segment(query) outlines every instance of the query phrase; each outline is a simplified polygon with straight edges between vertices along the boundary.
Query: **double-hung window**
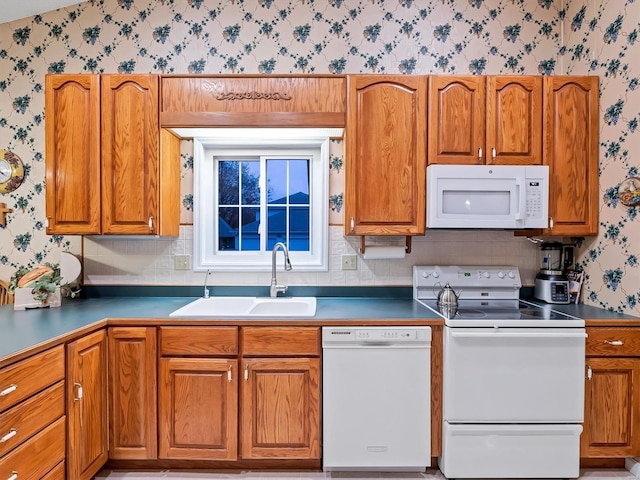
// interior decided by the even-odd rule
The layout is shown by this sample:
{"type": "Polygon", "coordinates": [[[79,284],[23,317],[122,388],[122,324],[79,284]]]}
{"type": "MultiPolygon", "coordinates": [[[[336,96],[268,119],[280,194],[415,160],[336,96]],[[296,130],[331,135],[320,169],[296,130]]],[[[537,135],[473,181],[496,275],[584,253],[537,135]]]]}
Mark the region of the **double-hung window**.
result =
{"type": "Polygon", "coordinates": [[[225,133],[218,131],[216,138],[194,138],[194,256],[196,269],[232,270],[268,270],[271,266],[271,254],[275,243],[281,242],[287,245],[294,271],[328,270],[328,154],[329,137],[295,130],[296,134],[286,133],[283,129],[251,131],[240,129],[225,133]]]}

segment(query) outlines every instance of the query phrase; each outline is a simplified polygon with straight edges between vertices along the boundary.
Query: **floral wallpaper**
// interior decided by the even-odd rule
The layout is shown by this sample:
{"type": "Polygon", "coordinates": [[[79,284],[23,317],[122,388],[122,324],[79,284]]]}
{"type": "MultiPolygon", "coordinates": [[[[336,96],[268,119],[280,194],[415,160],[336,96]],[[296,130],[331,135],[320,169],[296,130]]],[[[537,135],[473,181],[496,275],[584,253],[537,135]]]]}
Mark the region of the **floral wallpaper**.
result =
{"type": "MultiPolygon", "coordinates": [[[[601,229],[598,236],[581,242],[577,264],[587,272],[583,301],[610,309],[640,315],[640,278],[637,258],[640,254],[637,209],[622,207],[617,200],[617,187],[625,178],[637,175],[638,162],[631,157],[639,140],[636,131],[640,109],[637,68],[629,59],[638,57],[637,35],[640,22],[640,3],[629,0],[156,0],[95,0],[0,25],[0,149],[11,150],[24,160],[26,177],[22,187],[0,198],[12,210],[4,227],[0,227],[0,278],[9,278],[17,267],[56,260],[64,249],[80,254],[88,246],[78,237],[44,235],[44,74],[49,73],[269,73],[536,74],[596,74],[601,80],[601,229]]],[[[342,223],[342,150],[338,141],[331,153],[331,223],[342,223]]],[[[190,222],[192,163],[189,145],[183,145],[183,223],[190,222]]],[[[429,233],[421,244],[428,248],[429,233]]],[[[410,286],[410,274],[402,280],[410,286]]]]}

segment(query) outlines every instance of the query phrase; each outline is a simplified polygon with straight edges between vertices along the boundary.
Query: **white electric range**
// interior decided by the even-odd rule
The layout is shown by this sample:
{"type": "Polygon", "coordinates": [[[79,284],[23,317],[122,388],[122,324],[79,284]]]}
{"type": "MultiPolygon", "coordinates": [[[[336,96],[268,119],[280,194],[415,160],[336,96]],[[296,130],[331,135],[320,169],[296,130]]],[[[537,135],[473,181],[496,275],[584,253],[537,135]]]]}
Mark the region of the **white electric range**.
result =
{"type": "Polygon", "coordinates": [[[551,308],[519,300],[521,282],[518,268],[513,266],[414,266],[414,299],[444,318],[443,351],[443,447],[438,466],[447,478],[570,478],[579,476],[579,438],[582,428],[584,401],[585,333],[584,320],[555,311],[551,308]],[[447,282],[459,295],[457,309],[437,306],[437,293],[447,282]]]}

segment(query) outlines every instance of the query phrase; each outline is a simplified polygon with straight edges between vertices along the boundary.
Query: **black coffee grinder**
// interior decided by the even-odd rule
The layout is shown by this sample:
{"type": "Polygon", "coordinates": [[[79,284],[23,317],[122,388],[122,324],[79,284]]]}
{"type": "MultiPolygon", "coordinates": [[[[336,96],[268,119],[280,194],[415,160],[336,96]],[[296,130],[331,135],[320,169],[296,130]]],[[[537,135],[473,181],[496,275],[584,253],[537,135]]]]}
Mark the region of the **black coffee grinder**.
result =
{"type": "Polygon", "coordinates": [[[535,279],[534,297],[547,303],[560,304],[568,304],[570,300],[569,291],[569,282],[563,270],[563,243],[550,241],[548,242],[543,242],[540,247],[540,270],[535,279]]]}

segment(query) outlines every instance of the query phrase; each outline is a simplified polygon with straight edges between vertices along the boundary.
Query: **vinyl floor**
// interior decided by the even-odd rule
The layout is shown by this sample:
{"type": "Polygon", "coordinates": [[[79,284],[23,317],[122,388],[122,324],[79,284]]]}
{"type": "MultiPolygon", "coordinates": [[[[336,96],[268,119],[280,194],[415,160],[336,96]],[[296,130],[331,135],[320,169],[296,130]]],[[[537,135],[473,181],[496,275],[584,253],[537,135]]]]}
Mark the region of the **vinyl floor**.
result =
{"type": "MultiPolygon", "coordinates": [[[[178,470],[152,471],[131,471],[103,470],[93,479],[98,480],[115,480],[119,479],[136,480],[169,479],[194,480],[288,480],[346,479],[357,480],[445,480],[438,469],[430,469],[423,473],[414,473],[336,472],[327,473],[323,472],[305,472],[285,471],[281,472],[273,471],[266,472],[248,471],[228,471],[194,470],[182,471],[178,470]]],[[[610,469],[604,470],[586,469],[581,472],[580,480],[638,480],[629,471],[622,469],[610,469]]]]}

